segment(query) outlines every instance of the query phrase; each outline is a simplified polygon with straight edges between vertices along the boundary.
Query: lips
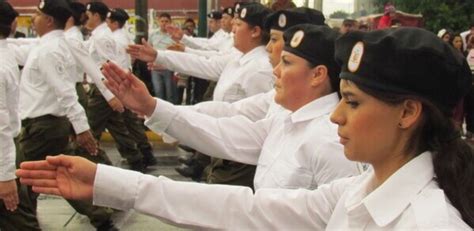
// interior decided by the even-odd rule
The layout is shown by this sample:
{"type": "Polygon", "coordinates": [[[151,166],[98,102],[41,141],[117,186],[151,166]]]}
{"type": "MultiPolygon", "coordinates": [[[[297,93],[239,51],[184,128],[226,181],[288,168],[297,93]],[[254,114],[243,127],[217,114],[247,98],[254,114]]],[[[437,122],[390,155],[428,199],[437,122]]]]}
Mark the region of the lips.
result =
{"type": "Polygon", "coordinates": [[[349,139],[348,138],[344,136],[339,133],[338,132],[338,136],[340,137],[340,143],[344,145],[348,142],[349,139]]]}

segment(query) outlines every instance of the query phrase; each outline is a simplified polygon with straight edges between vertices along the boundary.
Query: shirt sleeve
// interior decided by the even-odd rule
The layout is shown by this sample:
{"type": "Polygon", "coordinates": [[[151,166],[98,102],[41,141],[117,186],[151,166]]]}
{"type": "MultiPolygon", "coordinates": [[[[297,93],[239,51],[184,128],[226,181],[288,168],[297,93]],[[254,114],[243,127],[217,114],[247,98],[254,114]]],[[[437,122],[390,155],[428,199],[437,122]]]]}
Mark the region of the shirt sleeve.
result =
{"type": "Polygon", "coordinates": [[[102,81],[105,79],[103,75],[99,69],[96,65],[92,60],[89,53],[83,43],[83,42],[72,39],[66,39],[67,42],[72,54],[75,59],[75,61],[81,65],[85,73],[90,77],[92,81],[97,87],[106,100],[108,101],[115,97],[111,91],[107,89],[102,81]]]}
{"type": "Polygon", "coordinates": [[[201,56],[180,52],[170,51],[166,50],[164,51],[158,51],[158,55],[155,63],[164,65],[168,69],[181,73],[209,80],[217,81],[224,69],[228,62],[232,59],[233,55],[215,56],[217,57],[208,58],[201,56]]]}
{"type": "Polygon", "coordinates": [[[93,200],[95,205],[110,207],[122,210],[134,209],[137,211],[183,227],[204,229],[259,230],[324,230],[341,195],[352,179],[343,179],[335,181],[328,185],[324,185],[313,191],[302,189],[295,190],[281,189],[260,189],[254,194],[250,188],[238,186],[202,184],[191,182],[177,182],[162,176],[156,177],[113,167],[99,164],[95,178],[93,193],[93,200]],[[195,212],[197,207],[200,212],[195,212]]]}
{"type": "Polygon", "coordinates": [[[39,64],[42,68],[43,73],[46,78],[45,80],[54,90],[54,94],[56,94],[58,102],[65,111],[67,116],[73,127],[76,134],[79,134],[90,129],[85,112],[82,106],[79,104],[76,92],[70,79],[69,74],[67,71],[67,65],[63,56],[53,52],[51,52],[40,56],[39,60],[39,64]]]}
{"type": "Polygon", "coordinates": [[[184,52],[186,53],[193,54],[205,57],[211,57],[215,56],[224,55],[224,53],[216,50],[206,50],[194,49],[189,47],[185,47],[185,48],[184,52]]]}
{"type": "Polygon", "coordinates": [[[269,107],[273,100],[273,93],[270,92],[266,93],[262,93],[248,97],[232,103],[219,101],[211,101],[203,102],[190,107],[200,113],[206,114],[215,117],[230,117],[240,115],[242,115],[248,118],[252,121],[257,121],[265,118],[269,107]]]}
{"type": "Polygon", "coordinates": [[[271,120],[262,120],[257,122],[253,122],[243,116],[239,116],[228,118],[216,118],[183,108],[179,108],[165,101],[157,99],[157,105],[153,114],[145,123],[148,127],[157,132],[164,132],[183,142],[187,145],[199,151],[214,157],[231,160],[243,163],[256,165],[265,139],[269,130],[271,124],[271,120]]]}
{"type": "Polygon", "coordinates": [[[181,41],[187,46],[191,47],[189,48],[204,50],[217,50],[217,47],[214,47],[210,46],[210,38],[193,37],[185,35],[184,35],[181,41]]]}
{"type": "Polygon", "coordinates": [[[101,37],[103,38],[96,39],[95,42],[95,48],[98,54],[101,62],[96,65],[100,66],[108,61],[113,61],[117,62],[118,61],[117,52],[117,45],[112,37],[101,37]]]}
{"type": "Polygon", "coordinates": [[[0,132],[0,181],[8,181],[16,178],[15,175],[15,146],[12,135],[13,132],[11,128],[10,121],[10,116],[8,108],[9,103],[8,102],[7,93],[8,85],[6,76],[6,72],[0,70],[0,132]]]}

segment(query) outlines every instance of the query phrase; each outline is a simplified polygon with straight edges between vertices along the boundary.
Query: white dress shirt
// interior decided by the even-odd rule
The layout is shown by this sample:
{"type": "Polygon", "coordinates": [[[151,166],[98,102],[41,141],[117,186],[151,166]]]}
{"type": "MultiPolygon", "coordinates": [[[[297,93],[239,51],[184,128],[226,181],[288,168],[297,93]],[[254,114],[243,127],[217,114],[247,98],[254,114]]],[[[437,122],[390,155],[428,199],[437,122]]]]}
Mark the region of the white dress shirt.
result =
{"type": "Polygon", "coordinates": [[[269,118],[254,122],[242,116],[227,118],[216,118],[180,108],[161,100],[158,101],[153,115],[144,123],[156,132],[165,132],[181,141],[185,144],[201,152],[214,157],[235,161],[248,164],[257,165],[254,181],[254,189],[267,188],[306,188],[311,189],[339,178],[358,175],[357,164],[346,159],[343,153],[343,147],[339,142],[336,125],[330,122],[329,116],[339,101],[337,92],[315,100],[294,112],[284,111],[273,115],[269,118]]]}
{"type": "Polygon", "coordinates": [[[128,69],[130,70],[132,68],[131,59],[130,55],[126,52],[126,50],[131,43],[132,45],[132,42],[128,36],[123,28],[113,31],[113,37],[117,45],[117,59],[116,61],[118,65],[124,69],[128,69]]]}
{"type": "Polygon", "coordinates": [[[105,22],[98,26],[92,31],[89,39],[85,42],[85,46],[88,48],[89,52],[97,67],[99,68],[108,61],[113,61],[117,63],[118,57],[117,59],[118,51],[117,46],[115,41],[113,37],[113,33],[112,32],[105,22]]]}
{"type": "Polygon", "coordinates": [[[74,85],[71,80],[71,76],[75,76],[77,70],[75,64],[74,59],[65,41],[63,30],[54,30],[41,37],[38,45],[33,48],[29,54],[21,76],[20,87],[20,115],[21,119],[34,118],[50,114],[56,116],[67,116],[77,135],[89,129],[85,112],[78,100],[74,85]]]}
{"type": "Polygon", "coordinates": [[[19,91],[20,72],[16,60],[11,58],[15,54],[8,48],[6,40],[0,38],[0,181],[8,181],[16,178],[15,173],[15,165],[16,151],[14,141],[13,139],[19,134],[20,128],[20,122],[18,109],[19,91]]]}
{"type": "Polygon", "coordinates": [[[218,81],[214,91],[213,100],[220,101],[233,102],[259,93],[266,92],[273,88],[273,79],[272,68],[268,58],[268,54],[263,46],[259,46],[241,56],[232,54],[211,58],[206,58],[201,56],[179,52],[171,51],[159,51],[155,62],[162,65],[171,70],[181,73],[209,80],[218,81]]]}
{"type": "Polygon", "coordinates": [[[211,38],[194,37],[186,35],[185,34],[181,40],[181,42],[182,42],[187,46],[194,49],[207,50],[213,50],[222,51],[228,48],[229,39],[232,39],[232,44],[233,46],[233,41],[231,33],[226,32],[222,29],[219,29],[219,30],[215,32],[211,38]]]}
{"type": "Polygon", "coordinates": [[[89,53],[89,49],[85,47],[84,42],[83,36],[78,27],[74,26],[69,29],[65,32],[66,41],[71,52],[76,62],[77,75],[76,82],[83,82],[83,77],[84,71],[89,78],[97,87],[106,100],[108,101],[115,97],[111,91],[107,89],[103,82],[102,82],[105,78],[96,64],[89,53]]]}
{"type": "Polygon", "coordinates": [[[189,228],[229,230],[472,230],[461,218],[459,213],[451,204],[435,181],[431,153],[426,152],[412,160],[397,171],[375,190],[370,187],[375,174],[371,171],[358,176],[338,180],[322,186],[315,190],[263,189],[257,190],[254,194],[250,188],[237,186],[215,185],[173,181],[165,177],[156,177],[132,171],[99,164],[95,177],[93,193],[93,204],[123,210],[134,209],[139,212],[189,228]]]}
{"type": "Polygon", "coordinates": [[[221,43],[220,43],[218,47],[220,49],[216,50],[208,50],[198,49],[192,48],[185,46],[184,52],[198,55],[206,57],[210,57],[214,56],[223,55],[233,52],[240,52],[234,46],[234,40],[232,35],[223,39],[221,43]]]}

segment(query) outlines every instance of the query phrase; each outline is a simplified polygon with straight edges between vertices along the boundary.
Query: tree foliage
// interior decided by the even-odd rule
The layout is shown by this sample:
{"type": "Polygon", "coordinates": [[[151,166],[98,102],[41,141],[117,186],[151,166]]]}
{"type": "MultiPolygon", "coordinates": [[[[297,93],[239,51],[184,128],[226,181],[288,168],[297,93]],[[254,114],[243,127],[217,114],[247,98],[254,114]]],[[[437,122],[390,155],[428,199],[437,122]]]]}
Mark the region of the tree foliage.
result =
{"type": "Polygon", "coordinates": [[[348,17],[349,15],[350,14],[346,12],[341,10],[339,10],[334,12],[328,17],[338,19],[344,19],[348,17]]]}
{"type": "MultiPolygon", "coordinates": [[[[418,13],[423,15],[425,22],[425,27],[429,30],[436,32],[441,29],[444,28],[459,32],[467,30],[470,23],[474,18],[474,0],[391,0],[397,9],[409,13],[418,14],[418,13]]],[[[375,3],[379,10],[383,12],[384,5],[389,1],[386,0],[375,0],[375,3]]]]}

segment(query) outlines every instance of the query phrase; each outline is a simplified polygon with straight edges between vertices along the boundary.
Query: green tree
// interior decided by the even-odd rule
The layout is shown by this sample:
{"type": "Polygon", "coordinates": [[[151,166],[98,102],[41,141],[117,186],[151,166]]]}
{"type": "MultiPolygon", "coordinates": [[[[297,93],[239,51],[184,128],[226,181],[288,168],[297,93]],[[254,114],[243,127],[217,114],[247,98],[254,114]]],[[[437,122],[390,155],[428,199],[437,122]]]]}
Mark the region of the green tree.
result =
{"type": "MultiPolygon", "coordinates": [[[[391,1],[397,9],[409,13],[422,14],[425,21],[425,27],[429,30],[436,32],[441,29],[444,28],[459,32],[467,29],[471,21],[474,20],[474,0],[393,0],[391,1]]],[[[381,12],[383,8],[387,0],[375,0],[375,3],[381,12]]]]}
{"type": "Polygon", "coordinates": [[[334,12],[328,17],[338,19],[344,19],[348,17],[349,15],[350,14],[346,12],[341,10],[339,10],[334,12]]]}

